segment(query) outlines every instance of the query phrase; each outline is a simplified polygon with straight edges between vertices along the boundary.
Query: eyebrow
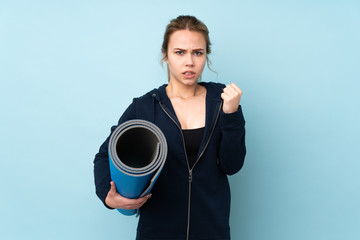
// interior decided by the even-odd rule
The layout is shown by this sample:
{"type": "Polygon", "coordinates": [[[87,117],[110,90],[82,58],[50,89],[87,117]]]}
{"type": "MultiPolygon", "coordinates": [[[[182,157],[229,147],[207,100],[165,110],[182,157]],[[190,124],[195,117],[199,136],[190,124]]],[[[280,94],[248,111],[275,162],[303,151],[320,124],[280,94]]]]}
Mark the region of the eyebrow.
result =
{"type": "MultiPolygon", "coordinates": [[[[174,48],[174,50],[188,51],[186,49],[178,48],[174,48]]],[[[204,51],[204,49],[200,48],[196,49],[191,50],[193,51],[204,51]]]]}

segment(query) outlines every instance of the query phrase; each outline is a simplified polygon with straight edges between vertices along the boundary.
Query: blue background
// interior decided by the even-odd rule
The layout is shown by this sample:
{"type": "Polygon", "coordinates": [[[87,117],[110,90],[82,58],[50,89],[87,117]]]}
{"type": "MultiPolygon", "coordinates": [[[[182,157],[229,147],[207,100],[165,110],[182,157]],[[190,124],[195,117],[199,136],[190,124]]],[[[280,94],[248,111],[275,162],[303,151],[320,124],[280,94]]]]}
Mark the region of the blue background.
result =
{"type": "Polygon", "coordinates": [[[169,20],[181,14],[192,14],[205,22],[210,29],[213,51],[210,57],[217,75],[206,69],[202,80],[238,84],[244,92],[242,102],[246,121],[248,154],[244,168],[237,175],[230,177],[232,192],[231,226],[233,240],[360,239],[360,180],[359,127],[360,5],[358,1],[342,0],[314,1],[240,1],[107,1],[20,1],[0,0],[0,105],[1,109],[0,160],[0,239],[134,239],[137,220],[106,209],[94,194],[92,158],[132,98],[167,82],[166,67],[160,65],[160,50],[164,29],[169,20]]]}

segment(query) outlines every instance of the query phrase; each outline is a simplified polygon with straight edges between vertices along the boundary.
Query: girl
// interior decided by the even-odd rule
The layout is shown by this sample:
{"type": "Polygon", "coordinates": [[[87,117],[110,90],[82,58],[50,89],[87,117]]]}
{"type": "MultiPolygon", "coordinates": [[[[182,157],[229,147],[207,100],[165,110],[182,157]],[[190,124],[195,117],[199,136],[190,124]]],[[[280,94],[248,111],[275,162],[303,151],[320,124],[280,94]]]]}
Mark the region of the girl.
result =
{"type": "MultiPolygon", "coordinates": [[[[168,83],[157,88],[134,100],[123,114],[118,123],[118,125],[128,120],[139,118],[150,120],[160,128],[165,135],[168,145],[168,153],[166,162],[161,173],[150,194],[138,199],[128,199],[120,195],[110,177],[108,151],[109,138],[103,143],[95,157],[94,164],[94,170],[96,190],[97,195],[108,208],[140,209],[140,217],[137,230],[137,240],[160,239],[164,240],[187,239],[207,239],[226,240],[230,239],[229,215],[230,211],[230,190],[227,175],[232,175],[239,171],[243,164],[245,156],[245,123],[240,104],[242,92],[234,83],[226,86],[218,83],[204,82],[198,82],[211,51],[207,26],[193,16],[179,16],[167,25],[162,46],[163,61],[167,63],[168,77],[168,83]]],[[[112,126],[112,131],[118,126],[112,126]]]]}

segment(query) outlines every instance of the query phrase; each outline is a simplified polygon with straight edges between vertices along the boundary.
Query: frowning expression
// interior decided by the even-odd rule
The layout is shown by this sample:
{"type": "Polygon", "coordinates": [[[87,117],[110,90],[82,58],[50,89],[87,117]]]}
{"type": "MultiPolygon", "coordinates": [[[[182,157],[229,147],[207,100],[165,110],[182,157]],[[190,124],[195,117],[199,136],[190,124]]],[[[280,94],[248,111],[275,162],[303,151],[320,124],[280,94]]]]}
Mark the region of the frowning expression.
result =
{"type": "Polygon", "coordinates": [[[192,85],[196,83],[198,79],[201,75],[205,65],[206,61],[206,42],[204,37],[201,33],[193,31],[185,30],[179,30],[171,34],[169,41],[167,52],[167,56],[165,60],[168,65],[169,69],[170,81],[176,81],[179,83],[186,85],[192,85]]]}

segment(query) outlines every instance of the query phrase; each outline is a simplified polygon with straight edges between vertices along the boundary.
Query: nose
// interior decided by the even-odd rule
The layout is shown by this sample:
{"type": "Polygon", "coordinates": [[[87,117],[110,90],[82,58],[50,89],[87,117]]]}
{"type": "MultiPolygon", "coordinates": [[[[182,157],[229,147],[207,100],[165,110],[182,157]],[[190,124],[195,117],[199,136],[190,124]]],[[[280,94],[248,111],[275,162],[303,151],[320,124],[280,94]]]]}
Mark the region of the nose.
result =
{"type": "Polygon", "coordinates": [[[194,64],[193,54],[189,53],[187,55],[186,62],[186,66],[193,66],[194,64]]]}

